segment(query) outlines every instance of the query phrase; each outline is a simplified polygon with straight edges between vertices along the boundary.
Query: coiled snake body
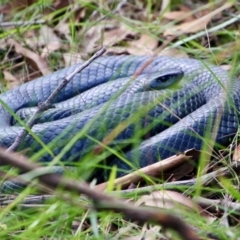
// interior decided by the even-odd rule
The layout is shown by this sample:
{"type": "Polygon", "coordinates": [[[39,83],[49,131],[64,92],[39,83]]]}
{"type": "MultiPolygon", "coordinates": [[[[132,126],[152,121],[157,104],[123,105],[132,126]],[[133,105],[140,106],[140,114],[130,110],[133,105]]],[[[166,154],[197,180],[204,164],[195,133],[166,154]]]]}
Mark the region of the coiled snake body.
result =
{"type": "MultiPolygon", "coordinates": [[[[215,136],[217,144],[226,145],[237,132],[240,106],[240,83],[235,77],[230,77],[228,73],[219,67],[205,64],[198,60],[168,57],[157,57],[140,73],[147,75],[170,68],[179,70],[183,72],[186,83],[182,88],[175,91],[171,90],[149,91],[138,91],[118,96],[103,105],[100,97],[97,101],[100,106],[88,106],[92,96],[88,97],[87,109],[76,110],[75,115],[68,114],[63,116],[58,121],[59,114],[54,115],[54,121],[34,125],[32,131],[41,139],[43,143],[48,144],[56,138],[55,143],[49,146],[53,154],[45,153],[37,159],[43,162],[51,161],[54,155],[58,155],[65,146],[72,140],[71,146],[64,153],[61,157],[61,161],[69,162],[76,161],[81,163],[86,155],[107,136],[111,135],[112,131],[124,121],[127,125],[117,133],[110,143],[110,148],[126,144],[126,139],[130,145],[135,147],[121,154],[130,162],[131,168],[127,163],[114,156],[107,166],[117,165],[119,169],[129,170],[133,167],[137,168],[145,166],[185,150],[192,148],[201,149],[204,142],[209,145],[208,140],[215,136]],[[77,134],[77,140],[72,141],[77,134]],[[135,135],[139,135],[137,141],[135,135]]],[[[97,59],[88,67],[78,74],[74,78],[56,98],[55,103],[65,101],[62,106],[69,107],[74,101],[80,102],[81,98],[71,98],[105,82],[113,81],[120,78],[131,77],[147,60],[148,56],[112,56],[97,59]]],[[[4,102],[15,112],[22,108],[33,106],[37,106],[39,102],[43,102],[58,85],[64,77],[75,69],[76,65],[58,71],[25,84],[15,89],[0,95],[0,99],[4,102]]],[[[2,106],[0,110],[0,146],[9,147],[13,142],[22,127],[16,126],[11,126],[12,120],[11,114],[2,106]]],[[[18,149],[28,148],[27,155],[31,156],[43,147],[31,136],[27,136],[18,149]]],[[[105,94],[110,94],[108,89],[105,94]]],[[[48,111],[55,111],[55,108],[48,111]]]]}

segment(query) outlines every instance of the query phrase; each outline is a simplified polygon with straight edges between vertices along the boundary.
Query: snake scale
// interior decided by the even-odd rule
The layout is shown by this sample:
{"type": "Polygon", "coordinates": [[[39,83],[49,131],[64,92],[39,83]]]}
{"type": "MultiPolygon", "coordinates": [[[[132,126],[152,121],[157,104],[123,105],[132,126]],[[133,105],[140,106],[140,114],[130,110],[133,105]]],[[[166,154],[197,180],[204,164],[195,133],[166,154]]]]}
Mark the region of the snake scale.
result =
{"type": "MultiPolygon", "coordinates": [[[[238,122],[240,106],[240,83],[236,77],[230,76],[228,72],[219,67],[194,59],[159,56],[154,58],[150,64],[140,74],[144,76],[168,69],[176,69],[184,74],[183,86],[176,90],[167,89],[163,90],[144,90],[124,93],[119,88],[111,93],[112,89],[123,79],[130,78],[144,65],[149,58],[148,56],[105,56],[97,59],[80,73],[76,75],[68,85],[56,97],[53,104],[60,104],[60,109],[65,110],[63,114],[54,108],[47,110],[45,117],[33,126],[32,130],[44,144],[48,144],[55,140],[52,144],[48,145],[53,154],[46,152],[38,156],[37,160],[43,162],[49,162],[64,149],[64,154],[61,155],[61,161],[68,164],[77,163],[84,168],[84,164],[90,164],[86,156],[91,153],[92,165],[94,169],[94,162],[98,155],[95,150],[97,146],[113,133],[118,126],[125,126],[117,132],[108,144],[109,149],[105,151],[108,157],[107,167],[118,166],[118,177],[133,169],[137,169],[191,148],[200,150],[204,144],[210,144],[210,139],[214,136],[216,144],[226,146],[238,131],[238,122]],[[95,105],[91,105],[91,94],[87,94],[93,88],[99,98],[94,99],[95,105]],[[88,95],[87,103],[80,97],[84,94],[88,95]],[[100,87],[109,82],[110,87],[104,88],[100,87]],[[84,102],[84,108],[78,106],[79,102],[84,102]],[[52,115],[52,120],[47,119],[48,114],[52,115]],[[71,143],[69,148],[66,148],[67,143],[71,143]],[[71,108],[73,102],[78,104],[71,108]],[[104,101],[102,96],[108,96],[104,101]],[[122,161],[123,156],[127,161],[122,161]]],[[[24,108],[33,107],[44,101],[59,84],[63,78],[73,71],[78,65],[73,65],[24,84],[17,88],[0,95],[1,102],[5,102],[12,111],[16,112],[24,108]]],[[[0,109],[0,146],[7,148],[12,144],[22,127],[18,126],[12,126],[13,118],[9,112],[2,105],[0,109]]],[[[31,156],[44,147],[29,134],[21,143],[18,150],[27,149],[26,155],[31,156]]],[[[134,86],[134,80],[129,86],[134,86]]],[[[4,189],[8,186],[3,184],[4,189]]]]}

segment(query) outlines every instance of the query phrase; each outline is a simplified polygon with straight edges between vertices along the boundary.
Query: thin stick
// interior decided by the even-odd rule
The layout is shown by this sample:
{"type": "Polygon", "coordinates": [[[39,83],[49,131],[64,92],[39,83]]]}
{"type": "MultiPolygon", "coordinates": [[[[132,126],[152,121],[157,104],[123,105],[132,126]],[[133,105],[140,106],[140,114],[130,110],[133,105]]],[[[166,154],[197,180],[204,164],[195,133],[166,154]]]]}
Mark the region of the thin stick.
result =
{"type": "Polygon", "coordinates": [[[133,189],[122,190],[113,192],[115,194],[132,194],[136,194],[141,195],[151,193],[151,192],[159,190],[164,189],[178,190],[185,187],[191,187],[195,186],[200,181],[202,186],[207,186],[210,184],[214,184],[212,183],[217,182],[217,179],[221,177],[228,177],[235,172],[236,174],[240,174],[240,163],[236,161],[236,162],[231,163],[229,166],[221,168],[213,172],[204,175],[200,177],[188,180],[177,181],[173,182],[167,182],[162,184],[158,184],[151,186],[144,187],[133,189]]]}
{"type": "Polygon", "coordinates": [[[0,23],[0,27],[5,27],[18,26],[22,26],[20,27],[26,26],[37,25],[44,24],[47,22],[44,20],[36,20],[34,21],[26,21],[10,22],[4,22],[0,23]]]}
{"type": "MultiPolygon", "coordinates": [[[[219,214],[224,211],[224,201],[221,199],[210,199],[202,197],[194,197],[193,200],[196,203],[201,207],[212,213],[217,213],[219,214]]],[[[227,200],[228,204],[228,209],[229,213],[231,210],[234,214],[235,213],[237,212],[239,215],[240,211],[240,203],[238,202],[234,202],[230,200],[227,200]]]]}
{"type": "MultiPolygon", "coordinates": [[[[51,94],[46,100],[46,101],[40,104],[39,105],[36,111],[26,124],[29,128],[32,128],[33,124],[34,126],[35,121],[41,112],[48,108],[52,101],[57,95],[70,81],[76,74],[80,72],[96,59],[102,55],[106,52],[106,49],[103,47],[95,53],[89,60],[82,64],[77,68],[70,74],[68,76],[64,77],[62,82],[51,94]]],[[[25,138],[28,133],[26,129],[24,127],[16,138],[12,145],[6,150],[7,152],[11,151],[15,151],[19,145],[21,141],[25,138]]]]}

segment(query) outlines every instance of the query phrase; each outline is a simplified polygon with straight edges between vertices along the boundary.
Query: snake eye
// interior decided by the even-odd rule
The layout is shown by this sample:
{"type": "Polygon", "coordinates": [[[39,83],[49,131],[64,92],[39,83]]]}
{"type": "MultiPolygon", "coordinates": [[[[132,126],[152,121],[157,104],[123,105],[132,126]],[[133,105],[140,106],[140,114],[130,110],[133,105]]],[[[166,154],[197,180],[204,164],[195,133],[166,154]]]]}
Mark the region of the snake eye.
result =
{"type": "Polygon", "coordinates": [[[174,77],[176,77],[176,75],[169,74],[167,75],[161,76],[156,79],[157,82],[166,82],[170,79],[174,77]]]}
{"type": "Polygon", "coordinates": [[[155,80],[158,82],[165,82],[169,79],[168,78],[167,76],[162,76],[158,78],[155,80]]]}

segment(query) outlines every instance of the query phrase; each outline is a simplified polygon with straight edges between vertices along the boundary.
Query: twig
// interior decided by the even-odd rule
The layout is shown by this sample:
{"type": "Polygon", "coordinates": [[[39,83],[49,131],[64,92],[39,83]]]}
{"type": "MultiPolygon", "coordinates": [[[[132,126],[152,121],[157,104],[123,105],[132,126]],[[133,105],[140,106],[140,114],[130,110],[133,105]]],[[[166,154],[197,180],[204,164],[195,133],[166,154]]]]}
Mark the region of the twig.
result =
{"type": "Polygon", "coordinates": [[[225,229],[225,231],[226,237],[227,235],[229,239],[233,239],[235,236],[235,235],[232,231],[230,227],[229,218],[228,220],[229,214],[229,205],[230,201],[228,200],[232,199],[232,196],[229,196],[228,193],[225,197],[224,195],[223,203],[224,209],[224,213],[219,222],[219,225],[224,227],[225,229]]]}
{"type": "Polygon", "coordinates": [[[240,173],[240,163],[238,162],[232,162],[228,167],[224,167],[219,169],[215,171],[204,175],[198,178],[187,180],[171,182],[167,182],[162,184],[159,184],[152,186],[143,187],[135,189],[130,189],[118,191],[113,192],[119,194],[128,194],[132,193],[137,194],[145,194],[150,193],[157,190],[163,189],[167,189],[178,190],[185,187],[191,187],[195,186],[198,182],[200,182],[202,186],[207,186],[210,184],[216,183],[218,178],[221,177],[226,177],[230,176],[233,172],[233,171],[238,174],[240,173]]]}
{"type": "Polygon", "coordinates": [[[24,27],[22,26],[37,25],[44,24],[47,22],[44,20],[36,20],[34,21],[26,21],[10,22],[4,22],[0,23],[0,27],[8,27],[15,26],[19,26],[24,27]]]}
{"type": "MultiPolygon", "coordinates": [[[[45,185],[49,188],[55,190],[59,187],[64,190],[80,194],[83,194],[89,198],[93,201],[93,208],[97,210],[103,211],[104,210],[111,211],[123,214],[126,218],[133,221],[137,221],[143,223],[148,222],[158,224],[168,229],[178,232],[182,239],[189,240],[199,240],[198,236],[192,231],[190,227],[186,225],[183,221],[178,218],[163,211],[158,210],[154,209],[148,208],[137,207],[129,203],[125,203],[119,199],[106,195],[95,190],[90,188],[86,183],[70,179],[64,178],[58,175],[54,174],[47,174],[45,175],[39,176],[39,180],[45,185]]],[[[9,152],[5,152],[4,149],[0,149],[0,164],[6,164],[17,167],[24,171],[33,171],[39,169],[40,165],[29,161],[26,157],[22,156],[23,157],[19,158],[19,154],[9,152]]]]}
{"type": "MultiPolygon", "coordinates": [[[[53,200],[57,198],[56,197],[55,195],[41,195],[37,196],[33,195],[32,196],[30,195],[23,199],[22,199],[20,203],[18,201],[18,203],[17,207],[21,209],[22,210],[31,208],[34,209],[48,205],[50,205],[53,200]],[[46,201],[48,201],[47,205],[46,202],[46,201]],[[51,202],[49,201],[50,199],[51,201],[51,202]]],[[[14,203],[19,196],[17,195],[13,195],[3,194],[5,195],[0,195],[0,208],[3,208],[11,204],[15,204],[14,203]]]]}
{"type": "MultiPolygon", "coordinates": [[[[82,64],[77,68],[70,74],[68,76],[64,77],[62,82],[51,94],[47,99],[46,101],[40,104],[39,105],[36,111],[32,117],[30,118],[26,124],[29,128],[32,128],[33,124],[34,126],[35,121],[38,117],[41,112],[48,108],[52,101],[56,96],[70,81],[77,73],[81,71],[85,68],[93,61],[97,58],[104,54],[106,51],[107,50],[103,47],[95,53],[90,59],[82,64]]],[[[22,130],[16,138],[13,144],[6,150],[7,152],[16,150],[22,140],[25,138],[27,134],[27,131],[24,127],[22,130]]]]}
{"type": "Polygon", "coordinates": [[[228,219],[229,211],[229,204],[231,196],[228,195],[230,194],[226,194],[224,197],[223,202],[222,200],[223,206],[223,213],[224,211],[222,218],[221,216],[220,222],[219,220],[220,225],[224,226],[226,229],[229,228],[229,223],[228,219]]]}
{"type": "MultiPolygon", "coordinates": [[[[128,186],[133,183],[136,183],[144,179],[144,176],[157,177],[161,175],[165,171],[169,170],[182,164],[192,159],[196,159],[200,154],[200,152],[195,150],[196,149],[190,149],[192,150],[185,151],[185,152],[168,158],[163,161],[158,162],[145,167],[126,175],[122,177],[115,179],[114,183],[110,182],[114,187],[121,186],[122,189],[128,186]]],[[[96,189],[100,191],[104,191],[106,188],[108,184],[108,182],[104,182],[104,183],[96,185],[95,188],[96,189]]]]}
{"type": "MultiPolygon", "coordinates": [[[[20,202],[25,205],[39,205],[44,203],[48,200],[51,200],[56,198],[56,196],[52,195],[41,195],[37,196],[33,195],[32,196],[28,196],[22,200],[24,201],[20,202]]],[[[3,206],[11,204],[18,196],[19,195],[12,195],[2,194],[4,195],[0,195],[0,206],[3,206]]]]}
{"type": "MultiPolygon", "coordinates": [[[[193,200],[196,203],[201,207],[204,209],[208,210],[209,212],[216,213],[223,212],[225,207],[224,204],[224,200],[220,199],[210,199],[202,197],[194,197],[193,200]]],[[[238,202],[234,202],[227,200],[228,204],[228,208],[229,212],[237,213],[240,214],[240,203],[238,202]]],[[[226,203],[226,200],[225,201],[226,203]]]]}

